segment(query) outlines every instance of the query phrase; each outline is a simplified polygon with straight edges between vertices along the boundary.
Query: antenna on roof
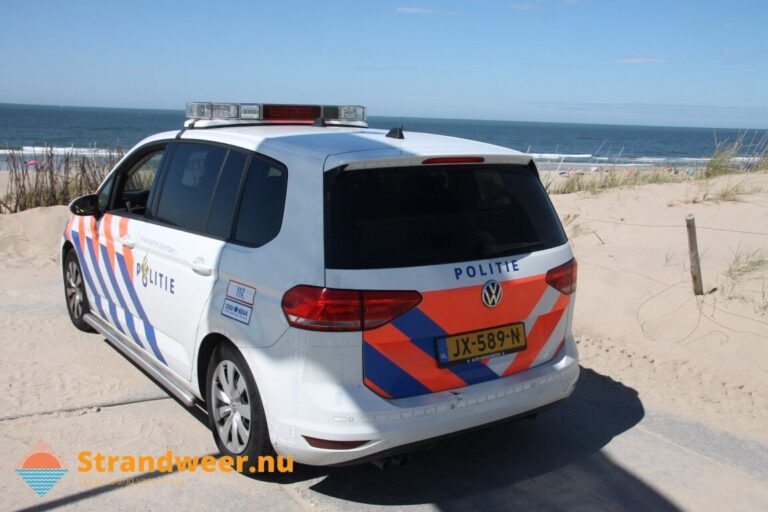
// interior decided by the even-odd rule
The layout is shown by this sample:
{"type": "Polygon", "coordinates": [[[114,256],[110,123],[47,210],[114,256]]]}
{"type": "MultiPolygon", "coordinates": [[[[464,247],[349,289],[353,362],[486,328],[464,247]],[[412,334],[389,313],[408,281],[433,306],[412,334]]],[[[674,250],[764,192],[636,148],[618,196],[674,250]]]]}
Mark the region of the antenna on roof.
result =
{"type": "Polygon", "coordinates": [[[402,127],[396,127],[391,129],[390,129],[388,133],[387,132],[386,137],[397,139],[405,139],[403,129],[402,127]]]}

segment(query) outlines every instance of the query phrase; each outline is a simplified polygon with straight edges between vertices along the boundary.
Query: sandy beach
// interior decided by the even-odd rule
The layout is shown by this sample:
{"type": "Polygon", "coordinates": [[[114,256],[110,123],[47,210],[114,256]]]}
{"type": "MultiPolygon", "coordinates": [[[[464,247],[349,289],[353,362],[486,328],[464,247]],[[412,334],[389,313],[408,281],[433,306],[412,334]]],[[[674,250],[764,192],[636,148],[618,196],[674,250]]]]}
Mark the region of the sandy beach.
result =
{"type": "Polygon", "coordinates": [[[555,195],[553,200],[575,248],[579,265],[579,292],[574,329],[581,337],[582,364],[614,376],[638,390],[644,402],[707,422],[712,426],[768,442],[768,354],[768,266],[741,275],[735,268],[732,276],[727,275],[738,254],[756,254],[764,260],[768,257],[768,177],[764,174],[727,176],[707,182],[696,181],[611,190],[595,195],[586,193],[555,195]],[[685,218],[690,212],[695,215],[705,294],[697,299],[692,292],[685,218]],[[701,200],[707,190],[711,195],[739,183],[748,192],[733,201],[701,200]]]}
{"type": "Polygon", "coordinates": [[[582,359],[582,379],[571,401],[533,421],[497,427],[484,436],[456,439],[394,472],[382,472],[370,466],[341,470],[303,470],[280,482],[229,474],[180,474],[134,485],[83,482],[75,472],[76,454],[84,449],[126,453],[164,453],[168,448],[184,453],[216,453],[211,436],[195,412],[183,408],[98,336],[81,333],[70,325],[64,304],[57,254],[58,239],[69,212],[61,205],[0,216],[0,390],[0,473],[0,502],[12,509],[41,504],[120,510],[161,508],[171,500],[182,509],[212,507],[225,494],[230,504],[249,504],[272,510],[373,510],[385,505],[412,510],[495,508],[514,501],[522,509],[562,508],[578,502],[584,508],[613,508],[625,510],[759,510],[768,506],[768,267],[744,265],[738,255],[768,258],[768,174],[727,176],[706,182],[696,181],[552,196],[580,263],[575,327],[582,359]],[[71,473],[42,501],[12,472],[29,448],[42,438],[68,465],[71,473]],[[695,214],[706,295],[696,298],[691,289],[685,216],[695,214]],[[718,191],[740,182],[747,191],[732,200],[713,200],[718,191]]]}

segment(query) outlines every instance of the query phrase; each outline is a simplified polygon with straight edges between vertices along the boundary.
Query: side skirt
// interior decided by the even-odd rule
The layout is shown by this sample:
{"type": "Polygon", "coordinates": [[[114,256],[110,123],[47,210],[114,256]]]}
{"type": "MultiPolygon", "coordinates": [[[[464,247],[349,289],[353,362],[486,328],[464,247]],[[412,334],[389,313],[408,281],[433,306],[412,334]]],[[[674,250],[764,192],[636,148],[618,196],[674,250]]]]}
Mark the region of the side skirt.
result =
{"type": "Polygon", "coordinates": [[[132,361],[149,374],[171,394],[187,406],[193,406],[198,399],[186,388],[190,384],[184,382],[179,378],[165,370],[160,368],[146,355],[141,352],[120,332],[100,318],[90,313],[86,313],[83,317],[85,321],[100,333],[116,348],[132,361]]]}

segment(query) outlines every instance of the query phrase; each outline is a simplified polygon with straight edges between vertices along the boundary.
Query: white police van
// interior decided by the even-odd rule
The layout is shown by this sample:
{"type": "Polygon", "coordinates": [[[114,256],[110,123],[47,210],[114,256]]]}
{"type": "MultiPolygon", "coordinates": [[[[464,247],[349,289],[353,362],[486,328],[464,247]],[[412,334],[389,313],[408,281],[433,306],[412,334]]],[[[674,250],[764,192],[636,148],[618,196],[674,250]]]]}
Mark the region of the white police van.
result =
{"type": "Polygon", "coordinates": [[[383,458],[410,451],[418,444],[506,419],[530,415],[569,396],[579,375],[577,353],[571,330],[577,263],[530,156],[501,147],[446,136],[367,128],[363,106],[190,103],[184,129],[150,136],[127,153],[94,194],[74,199],[60,252],[69,314],[77,329],[99,332],[186,404],[205,402],[216,441],[223,454],[256,456],[274,451],[304,464],[325,465],[383,458]]]}

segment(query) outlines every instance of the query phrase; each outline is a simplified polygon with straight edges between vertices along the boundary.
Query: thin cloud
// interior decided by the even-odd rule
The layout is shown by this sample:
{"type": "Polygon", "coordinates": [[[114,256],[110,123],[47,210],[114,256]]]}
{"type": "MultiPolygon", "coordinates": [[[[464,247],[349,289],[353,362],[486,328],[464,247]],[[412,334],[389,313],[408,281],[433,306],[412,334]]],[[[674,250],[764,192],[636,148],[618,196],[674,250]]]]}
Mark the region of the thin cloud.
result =
{"type": "Polygon", "coordinates": [[[625,57],[623,58],[617,59],[616,63],[623,64],[656,64],[668,62],[666,58],[656,57],[625,57]]]}
{"type": "Polygon", "coordinates": [[[510,4],[510,7],[515,10],[522,11],[551,11],[558,10],[562,8],[577,4],[579,0],[531,0],[533,1],[521,2],[515,2],[510,4]]]}
{"type": "Polygon", "coordinates": [[[413,14],[433,14],[434,12],[433,10],[424,8],[416,7],[396,7],[396,11],[400,13],[413,14]]]}

